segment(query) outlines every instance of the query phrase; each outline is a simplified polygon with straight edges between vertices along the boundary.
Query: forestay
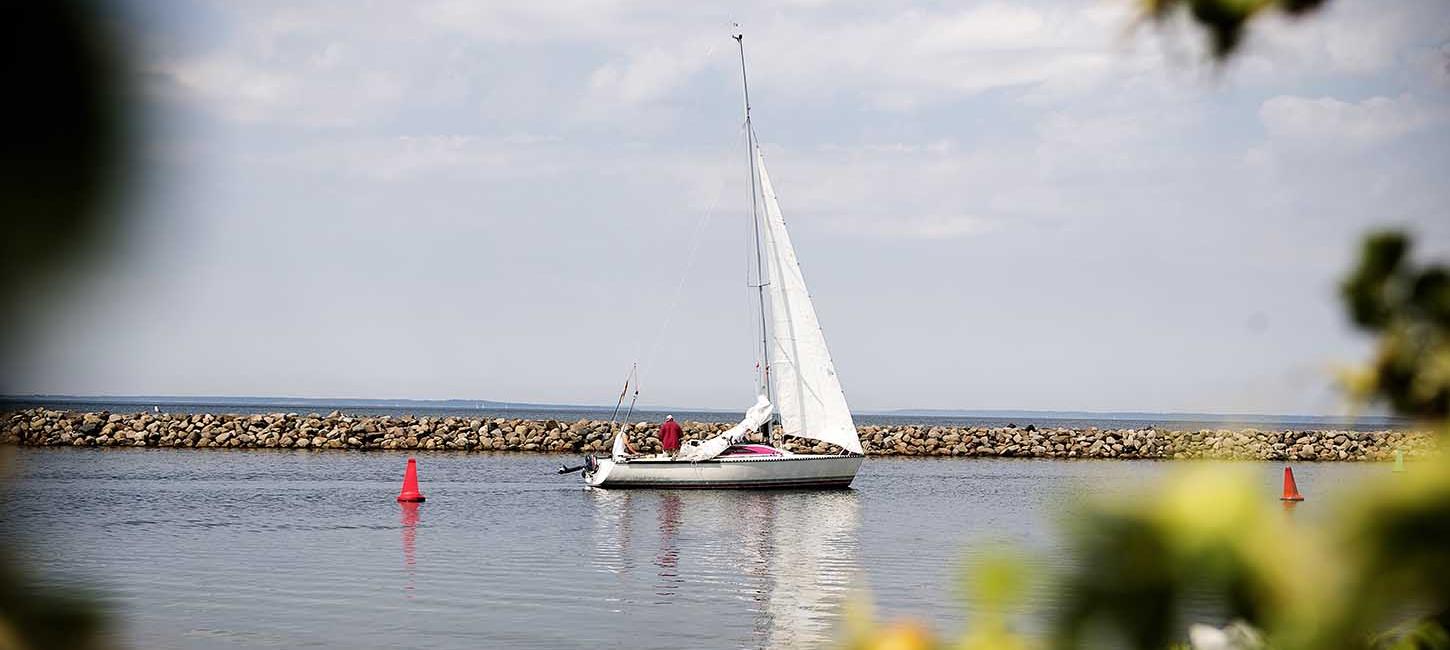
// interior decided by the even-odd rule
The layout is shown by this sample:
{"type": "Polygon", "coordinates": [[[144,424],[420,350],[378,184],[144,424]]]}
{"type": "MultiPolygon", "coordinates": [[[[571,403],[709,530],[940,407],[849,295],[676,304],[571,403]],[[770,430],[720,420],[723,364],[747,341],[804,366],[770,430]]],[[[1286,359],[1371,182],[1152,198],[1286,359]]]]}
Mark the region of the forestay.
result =
{"type": "Polygon", "coordinates": [[[784,434],[827,442],[861,455],[863,450],[824,338],[761,153],[758,147],[754,151],[765,205],[765,250],[771,318],[768,367],[784,434]]]}

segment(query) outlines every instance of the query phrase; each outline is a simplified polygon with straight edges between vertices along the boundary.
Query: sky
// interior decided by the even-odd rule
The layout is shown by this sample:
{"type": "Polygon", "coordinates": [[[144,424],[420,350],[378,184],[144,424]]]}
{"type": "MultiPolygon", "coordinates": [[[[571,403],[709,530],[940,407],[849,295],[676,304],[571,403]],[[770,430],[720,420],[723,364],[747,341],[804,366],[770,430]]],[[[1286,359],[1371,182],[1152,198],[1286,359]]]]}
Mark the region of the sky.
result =
{"type": "Polygon", "coordinates": [[[1393,226],[1414,231],[1425,258],[1450,256],[1450,5],[1440,0],[1337,0],[1300,22],[1272,16],[1251,26],[1243,51],[1224,66],[1206,60],[1201,34],[1181,22],[1142,24],[1130,0],[998,2],[591,2],[135,2],[115,4],[112,21],[128,46],[142,135],[111,254],[34,291],[20,320],[29,338],[6,372],[8,394],[270,396],[495,400],[611,404],[632,363],[641,363],[641,404],[742,409],[753,402],[755,336],[746,277],[749,216],[738,53],[730,36],[733,21],[744,29],[755,126],[850,404],[860,410],[927,408],[1335,414],[1344,411],[1334,369],[1365,358],[1371,343],[1348,325],[1335,292],[1367,230],[1393,226]]]}

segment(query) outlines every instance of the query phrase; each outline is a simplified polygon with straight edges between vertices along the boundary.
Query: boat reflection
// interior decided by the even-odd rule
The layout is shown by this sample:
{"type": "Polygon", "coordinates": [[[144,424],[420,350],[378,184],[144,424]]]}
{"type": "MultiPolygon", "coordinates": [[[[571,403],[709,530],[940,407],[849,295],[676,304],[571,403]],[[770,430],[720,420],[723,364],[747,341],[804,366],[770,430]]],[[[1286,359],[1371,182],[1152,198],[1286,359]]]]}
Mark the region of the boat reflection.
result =
{"type": "Polygon", "coordinates": [[[857,493],[847,491],[782,493],[774,496],[770,575],[772,579],[766,610],[769,620],[761,646],[767,648],[819,647],[828,644],[836,635],[843,605],[851,592],[860,587],[859,540],[860,514],[857,493]]]}
{"type": "Polygon", "coordinates": [[[719,591],[726,589],[743,608],[737,619],[744,646],[766,648],[791,648],[827,646],[835,639],[843,604],[860,582],[859,546],[860,504],[855,491],[797,492],[591,490],[594,499],[595,567],[617,576],[617,583],[604,590],[636,623],[645,624],[657,616],[669,621],[668,609],[706,601],[719,602],[719,591]],[[635,517],[649,517],[657,522],[655,543],[635,549],[635,517]],[[651,573],[635,572],[635,554],[652,554],[651,573]]]}
{"type": "Polygon", "coordinates": [[[626,575],[632,571],[634,564],[630,551],[633,535],[633,492],[627,491],[588,490],[594,504],[593,514],[594,524],[593,542],[596,549],[591,560],[597,571],[619,575],[626,575]]]}
{"type": "Polygon", "coordinates": [[[678,588],[683,582],[679,574],[679,550],[677,546],[677,540],[681,519],[681,499],[679,495],[671,492],[662,494],[659,506],[659,545],[654,562],[658,570],[657,575],[659,579],[655,592],[657,596],[667,597],[676,595],[678,588]]]}

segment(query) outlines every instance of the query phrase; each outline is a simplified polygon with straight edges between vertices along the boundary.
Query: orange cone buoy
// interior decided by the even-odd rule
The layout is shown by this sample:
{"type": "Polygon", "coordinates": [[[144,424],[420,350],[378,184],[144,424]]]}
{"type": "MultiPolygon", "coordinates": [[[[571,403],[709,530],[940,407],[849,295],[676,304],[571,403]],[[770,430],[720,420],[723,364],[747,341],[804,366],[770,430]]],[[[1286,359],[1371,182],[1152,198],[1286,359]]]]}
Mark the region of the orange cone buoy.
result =
{"type": "Polygon", "coordinates": [[[1285,467],[1284,472],[1282,501],[1301,501],[1305,499],[1299,492],[1291,468],[1285,467]]]}
{"type": "Polygon", "coordinates": [[[416,460],[413,458],[409,458],[407,464],[401,492],[397,498],[397,502],[423,502],[425,499],[424,495],[419,491],[416,467],[416,460]]]}

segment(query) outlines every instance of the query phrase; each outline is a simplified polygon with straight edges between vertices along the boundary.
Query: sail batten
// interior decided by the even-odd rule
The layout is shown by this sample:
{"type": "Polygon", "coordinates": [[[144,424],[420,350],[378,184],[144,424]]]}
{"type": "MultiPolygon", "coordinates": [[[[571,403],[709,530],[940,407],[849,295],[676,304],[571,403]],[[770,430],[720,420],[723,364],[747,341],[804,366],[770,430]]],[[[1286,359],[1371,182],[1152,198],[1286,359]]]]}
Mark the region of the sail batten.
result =
{"type": "Polygon", "coordinates": [[[763,234],[768,282],[765,288],[769,297],[770,315],[768,365],[776,410],[780,415],[783,434],[828,442],[858,455],[863,451],[795,252],[760,150],[756,147],[753,153],[765,209],[763,234]]]}

